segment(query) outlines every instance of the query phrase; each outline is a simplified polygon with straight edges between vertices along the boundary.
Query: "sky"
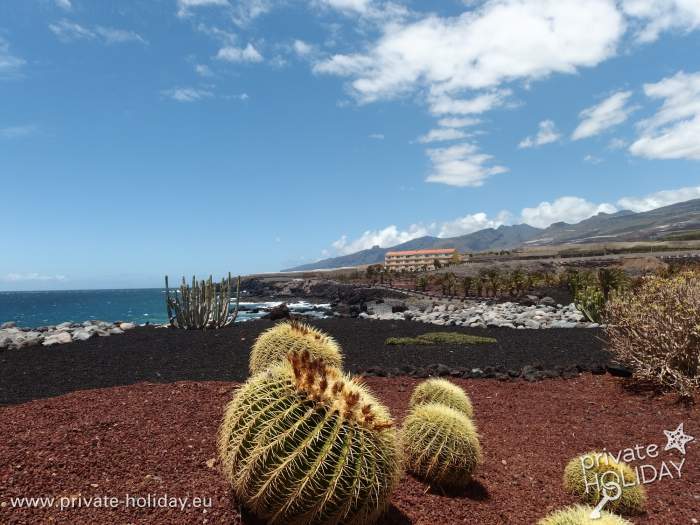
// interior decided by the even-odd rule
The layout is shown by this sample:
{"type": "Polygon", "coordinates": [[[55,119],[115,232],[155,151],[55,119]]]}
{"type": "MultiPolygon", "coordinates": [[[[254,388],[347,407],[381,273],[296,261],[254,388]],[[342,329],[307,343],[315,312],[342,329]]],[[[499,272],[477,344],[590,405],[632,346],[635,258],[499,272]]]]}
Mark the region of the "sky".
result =
{"type": "Polygon", "coordinates": [[[527,223],[541,228],[558,221],[576,222],[600,212],[643,211],[700,196],[700,0],[443,0],[439,1],[365,0],[3,0],[0,13],[0,290],[159,287],[164,276],[269,272],[378,245],[386,247],[424,235],[450,237],[504,224],[527,223]]]}

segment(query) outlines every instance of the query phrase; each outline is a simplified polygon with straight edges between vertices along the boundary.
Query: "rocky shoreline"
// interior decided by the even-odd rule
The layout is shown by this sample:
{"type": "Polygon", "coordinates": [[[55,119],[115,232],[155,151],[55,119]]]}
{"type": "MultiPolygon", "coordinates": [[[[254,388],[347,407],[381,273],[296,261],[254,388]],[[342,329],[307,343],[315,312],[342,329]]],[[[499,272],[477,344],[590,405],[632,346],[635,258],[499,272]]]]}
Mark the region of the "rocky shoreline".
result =
{"type": "Polygon", "coordinates": [[[14,322],[7,322],[0,325],[0,349],[18,349],[37,345],[50,346],[70,343],[76,341],[85,341],[97,337],[105,337],[122,334],[126,331],[135,328],[136,324],[128,322],[109,322],[94,320],[81,323],[66,322],[53,326],[45,326],[34,328],[17,327],[14,322]]]}
{"type": "Polygon", "coordinates": [[[366,311],[359,314],[359,318],[386,320],[409,320],[443,326],[461,326],[475,328],[486,328],[499,327],[521,329],[576,328],[599,328],[599,324],[589,322],[573,303],[567,305],[557,304],[550,297],[545,297],[530,305],[511,302],[493,303],[482,301],[457,301],[438,304],[429,301],[405,302],[390,300],[368,303],[366,311]]]}

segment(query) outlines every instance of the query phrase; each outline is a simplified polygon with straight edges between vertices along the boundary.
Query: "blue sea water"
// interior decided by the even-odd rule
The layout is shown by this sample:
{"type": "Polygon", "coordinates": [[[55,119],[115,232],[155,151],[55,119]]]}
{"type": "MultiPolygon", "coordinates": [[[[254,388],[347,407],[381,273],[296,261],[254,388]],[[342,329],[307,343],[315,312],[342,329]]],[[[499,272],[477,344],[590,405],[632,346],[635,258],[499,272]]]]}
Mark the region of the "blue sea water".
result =
{"type": "MultiPolygon", "coordinates": [[[[53,325],[68,321],[80,323],[88,320],[117,321],[127,321],[139,324],[161,324],[168,321],[165,303],[165,290],[160,288],[153,289],[127,289],[19,292],[0,292],[0,324],[7,321],[14,321],[19,327],[33,327],[53,325]]],[[[280,302],[241,302],[237,322],[247,321],[261,317],[272,307],[280,302]]],[[[330,313],[330,305],[324,304],[312,305],[303,301],[289,304],[290,310],[294,313],[316,317],[324,317],[330,313]]]]}

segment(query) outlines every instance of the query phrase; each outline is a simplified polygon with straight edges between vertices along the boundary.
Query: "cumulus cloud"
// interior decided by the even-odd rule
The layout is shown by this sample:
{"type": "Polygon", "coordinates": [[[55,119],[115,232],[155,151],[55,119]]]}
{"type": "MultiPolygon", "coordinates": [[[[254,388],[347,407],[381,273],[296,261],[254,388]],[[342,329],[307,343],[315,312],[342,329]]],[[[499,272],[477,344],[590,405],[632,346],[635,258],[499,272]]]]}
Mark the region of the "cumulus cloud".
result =
{"type": "Polygon", "coordinates": [[[573,73],[580,67],[594,66],[614,54],[618,41],[624,32],[624,20],[612,0],[490,0],[479,7],[455,17],[427,16],[420,20],[405,24],[388,24],[380,39],[372,45],[367,53],[336,55],[318,66],[317,71],[355,77],[350,87],[360,100],[369,101],[392,97],[422,87],[428,87],[431,95],[452,94],[468,89],[475,90],[495,87],[509,80],[541,78],[555,72],[573,73]]]}
{"type": "Polygon", "coordinates": [[[213,71],[211,69],[208,65],[204,64],[195,64],[194,68],[196,73],[199,75],[203,77],[210,77],[214,75],[213,71]]]}
{"type": "Polygon", "coordinates": [[[483,212],[473,214],[469,214],[451,221],[443,222],[440,226],[438,232],[438,237],[452,237],[464,235],[488,228],[497,228],[502,225],[510,223],[511,215],[508,211],[503,211],[493,218],[489,218],[487,214],[483,212]]]}
{"type": "Polygon", "coordinates": [[[134,42],[145,44],[148,42],[135,32],[128,30],[99,26],[92,29],[66,19],[63,19],[57,22],[49,24],[49,28],[56,36],[60,40],[64,42],[68,42],[80,40],[99,40],[107,44],[114,44],[134,42]]]}
{"type": "Polygon", "coordinates": [[[246,47],[242,48],[233,46],[227,46],[219,49],[216,58],[223,61],[241,63],[241,62],[258,63],[263,61],[263,57],[257,49],[249,42],[246,47]]]}
{"type": "Polygon", "coordinates": [[[194,102],[212,97],[213,93],[207,90],[198,88],[188,87],[178,87],[162,91],[163,95],[178,102],[194,102]]]}
{"type": "Polygon", "coordinates": [[[644,85],[644,92],[650,98],[663,100],[663,104],[656,114],[639,124],[640,135],[628,149],[632,154],[651,159],[685,159],[700,160],[700,72],[689,74],[680,72],[675,75],[664,79],[657,83],[644,85]]]}
{"type": "Polygon", "coordinates": [[[460,128],[472,126],[480,124],[481,122],[479,119],[471,117],[446,117],[448,118],[443,118],[438,121],[438,125],[442,127],[447,127],[460,128]]]}
{"type": "Polygon", "coordinates": [[[618,125],[626,121],[630,115],[637,108],[627,105],[632,93],[631,91],[621,91],[615,93],[596,105],[585,109],[580,113],[581,121],[571,136],[573,140],[578,140],[594,136],[599,134],[606,130],[618,125]]]}
{"type": "Polygon", "coordinates": [[[592,203],[583,198],[570,196],[566,196],[559,198],[552,202],[542,201],[538,206],[531,208],[524,208],[521,213],[521,221],[532,226],[543,228],[560,221],[571,223],[579,222],[601,212],[609,213],[613,213],[617,210],[615,206],[607,203],[599,204],[592,203]]]}
{"type": "Polygon", "coordinates": [[[510,89],[496,89],[468,99],[458,99],[444,94],[430,97],[429,102],[431,113],[435,115],[461,115],[478,114],[483,113],[504,105],[512,93],[510,89]]]}
{"type": "Polygon", "coordinates": [[[417,139],[418,143],[428,143],[455,140],[466,138],[467,134],[463,131],[456,128],[439,128],[431,130],[417,139]]]}
{"type": "Polygon", "coordinates": [[[344,11],[350,11],[358,13],[366,13],[372,4],[372,0],[318,0],[321,5],[344,11]]]}
{"type": "Polygon", "coordinates": [[[394,224],[380,230],[371,230],[365,231],[358,239],[350,240],[344,235],[339,239],[332,243],[333,248],[340,254],[347,254],[370,248],[374,246],[387,247],[403,243],[416,238],[428,235],[428,229],[421,225],[415,224],[410,226],[407,230],[399,230],[394,224]]]}
{"type": "Polygon", "coordinates": [[[638,22],[639,26],[636,33],[636,38],[639,42],[646,43],[656,40],[662,32],[670,30],[690,31],[700,28],[700,3],[696,0],[623,0],[622,5],[623,12],[638,22]]]}
{"type": "Polygon", "coordinates": [[[677,203],[700,198],[700,186],[694,187],[687,187],[671,190],[665,190],[653,193],[644,197],[624,197],[617,202],[621,209],[625,209],[637,212],[643,212],[677,203]]]}
{"type": "Polygon", "coordinates": [[[546,120],[539,123],[539,128],[538,133],[534,136],[529,136],[520,142],[518,148],[530,148],[555,142],[559,140],[561,136],[552,120],[546,120]]]}
{"type": "Polygon", "coordinates": [[[314,52],[314,46],[302,40],[297,39],[293,42],[292,47],[294,51],[298,56],[302,57],[306,57],[310,55],[314,52]]]}
{"type": "Polygon", "coordinates": [[[432,169],[426,181],[445,184],[460,187],[470,186],[475,187],[480,186],[491,176],[509,171],[504,166],[490,165],[493,156],[479,152],[478,147],[469,143],[462,143],[450,147],[434,149],[428,149],[427,153],[432,163],[432,169]]]}
{"type": "Polygon", "coordinates": [[[55,2],[56,6],[67,11],[71,10],[72,9],[72,5],[70,0],[55,0],[55,2]]]}

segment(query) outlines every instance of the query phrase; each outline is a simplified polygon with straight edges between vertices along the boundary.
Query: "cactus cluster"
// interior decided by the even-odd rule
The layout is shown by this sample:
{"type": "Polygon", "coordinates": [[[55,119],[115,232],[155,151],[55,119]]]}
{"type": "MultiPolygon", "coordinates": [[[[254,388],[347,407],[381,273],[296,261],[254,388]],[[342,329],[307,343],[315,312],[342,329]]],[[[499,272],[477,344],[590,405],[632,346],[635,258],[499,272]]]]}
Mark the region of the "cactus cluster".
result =
{"type": "Polygon", "coordinates": [[[577,505],[557,511],[542,519],[538,523],[538,525],[633,525],[628,521],[616,515],[605,511],[601,512],[600,518],[594,520],[590,516],[594,508],[582,505],[577,505]]]}
{"type": "Polygon", "coordinates": [[[606,509],[620,514],[635,514],[643,511],[646,500],[646,492],[643,486],[636,483],[637,479],[635,473],[627,464],[617,461],[607,453],[590,452],[571,460],[565,468],[564,477],[564,489],[579,497],[583,503],[595,505],[601,500],[606,483],[615,482],[621,487],[621,494],[619,498],[606,504],[606,509]]]}
{"type": "Polygon", "coordinates": [[[469,418],[473,417],[473,407],[471,402],[464,390],[452,383],[444,379],[433,378],[425,381],[416,387],[411,397],[409,405],[412,408],[422,404],[433,403],[440,403],[456,410],[464,414],[469,418]]]}
{"type": "Polygon", "coordinates": [[[403,431],[404,450],[407,467],[417,477],[444,487],[463,487],[469,483],[476,468],[482,460],[482,454],[475,426],[468,416],[454,409],[439,403],[420,404],[412,409],[404,422],[403,431]]]}
{"type": "Polygon", "coordinates": [[[387,506],[391,492],[398,482],[402,471],[401,450],[396,429],[388,411],[356,380],[311,355],[309,351],[288,353],[285,360],[250,378],[241,388],[227,406],[219,434],[218,446],[223,470],[240,502],[269,523],[304,524],[370,523],[377,519],[387,506]]]}
{"type": "Polygon", "coordinates": [[[334,338],[324,332],[304,323],[293,320],[280,323],[262,333],[255,342],[251,351],[249,367],[252,375],[258,373],[285,360],[286,356],[291,352],[298,352],[307,351],[313,359],[320,358],[329,366],[342,367],[342,358],[340,347],[334,338]]]}

